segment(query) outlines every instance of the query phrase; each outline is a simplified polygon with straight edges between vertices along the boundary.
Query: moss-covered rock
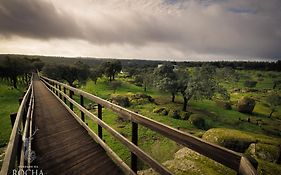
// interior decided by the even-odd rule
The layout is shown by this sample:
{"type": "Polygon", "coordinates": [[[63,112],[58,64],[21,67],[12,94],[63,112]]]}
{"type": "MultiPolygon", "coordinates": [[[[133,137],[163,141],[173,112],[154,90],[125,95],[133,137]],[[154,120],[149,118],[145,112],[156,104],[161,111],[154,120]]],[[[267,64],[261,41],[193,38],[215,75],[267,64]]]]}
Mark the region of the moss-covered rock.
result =
{"type": "Polygon", "coordinates": [[[237,104],[237,108],[239,112],[246,113],[247,113],[251,114],[255,106],[255,100],[253,98],[247,97],[243,97],[239,100],[238,100],[237,104]]]}
{"type": "Polygon", "coordinates": [[[111,94],[110,99],[112,102],[113,103],[124,107],[128,107],[130,106],[130,102],[128,97],[127,96],[117,95],[112,95],[111,94]]]}
{"type": "Polygon", "coordinates": [[[251,143],[249,147],[246,152],[256,158],[276,163],[277,162],[280,155],[280,150],[278,146],[274,145],[265,144],[261,143],[251,143]]]}
{"type": "Polygon", "coordinates": [[[217,106],[221,107],[222,108],[227,110],[231,110],[232,109],[231,104],[231,103],[227,101],[217,100],[216,102],[217,106]]]}
{"type": "Polygon", "coordinates": [[[154,102],[154,99],[150,96],[146,94],[140,93],[135,94],[131,95],[129,99],[132,104],[136,104],[140,105],[149,103],[154,102]]]}
{"type": "Polygon", "coordinates": [[[190,114],[189,121],[189,122],[195,126],[200,129],[205,129],[205,116],[200,114],[192,114],[191,116],[190,114]]]}
{"type": "Polygon", "coordinates": [[[164,107],[157,107],[153,109],[153,113],[160,113],[164,110],[166,110],[166,108],[164,107]]]}
{"type": "Polygon", "coordinates": [[[180,119],[181,118],[180,113],[178,110],[173,110],[173,109],[169,111],[168,116],[173,118],[176,119],[180,119]]]}
{"type": "Polygon", "coordinates": [[[249,146],[252,143],[256,142],[256,141],[255,137],[241,131],[231,129],[221,128],[212,128],[214,129],[210,129],[204,133],[203,138],[202,136],[203,139],[208,141],[219,145],[238,152],[245,152],[245,151],[249,146]]]}
{"type": "MultiPolygon", "coordinates": [[[[174,156],[174,159],[164,162],[163,165],[169,169],[173,174],[180,175],[199,175],[197,174],[204,175],[219,175],[224,174],[231,175],[235,175],[236,173],[232,170],[208,158],[197,153],[190,149],[185,147],[176,152],[174,156]]],[[[139,170],[138,175],[154,175],[158,174],[151,168],[146,170],[140,171],[139,170]]]]}

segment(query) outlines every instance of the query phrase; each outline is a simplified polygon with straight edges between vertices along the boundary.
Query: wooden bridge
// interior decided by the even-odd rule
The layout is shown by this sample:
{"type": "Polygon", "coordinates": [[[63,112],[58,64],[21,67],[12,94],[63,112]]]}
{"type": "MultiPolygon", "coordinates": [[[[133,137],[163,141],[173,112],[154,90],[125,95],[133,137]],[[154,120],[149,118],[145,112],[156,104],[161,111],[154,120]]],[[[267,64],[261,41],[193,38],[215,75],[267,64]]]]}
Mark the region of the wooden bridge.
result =
{"type": "Polygon", "coordinates": [[[133,112],[88,93],[59,82],[45,77],[38,77],[35,73],[29,87],[22,100],[17,114],[11,115],[11,119],[13,127],[3,164],[0,175],[13,174],[52,174],[50,175],[60,174],[137,174],[137,161],[140,160],[151,167],[160,174],[172,174],[169,170],[138,147],[138,126],[139,124],[152,130],[172,140],[220,163],[234,170],[239,174],[246,175],[256,175],[257,171],[246,157],[238,153],[207,142],[201,139],[158,122],[133,112]],[[107,108],[128,120],[132,123],[132,137],[131,141],[123,136],[107,124],[102,120],[102,108],[107,108]],[[129,167],[102,139],[102,135],[103,128],[114,137],[114,138],[127,147],[131,154],[131,163],[129,167]],[[97,116],[84,108],[84,98],[98,104],[98,114],[97,116]],[[98,133],[93,132],[84,121],[86,116],[98,125],[98,133]],[[75,113],[73,109],[74,107],[79,110],[79,114],[75,113]]]}

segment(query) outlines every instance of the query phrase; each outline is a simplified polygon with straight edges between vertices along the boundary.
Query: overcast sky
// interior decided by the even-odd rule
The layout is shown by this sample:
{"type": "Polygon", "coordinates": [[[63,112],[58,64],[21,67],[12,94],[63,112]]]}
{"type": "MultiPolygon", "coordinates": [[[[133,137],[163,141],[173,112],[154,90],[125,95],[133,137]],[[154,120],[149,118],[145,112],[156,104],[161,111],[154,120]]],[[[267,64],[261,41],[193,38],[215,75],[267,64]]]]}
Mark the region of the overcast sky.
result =
{"type": "Polygon", "coordinates": [[[67,56],[78,56],[124,58],[161,59],[180,60],[191,60],[245,59],[250,60],[281,59],[281,0],[0,0],[0,53],[10,53],[67,56]]]}

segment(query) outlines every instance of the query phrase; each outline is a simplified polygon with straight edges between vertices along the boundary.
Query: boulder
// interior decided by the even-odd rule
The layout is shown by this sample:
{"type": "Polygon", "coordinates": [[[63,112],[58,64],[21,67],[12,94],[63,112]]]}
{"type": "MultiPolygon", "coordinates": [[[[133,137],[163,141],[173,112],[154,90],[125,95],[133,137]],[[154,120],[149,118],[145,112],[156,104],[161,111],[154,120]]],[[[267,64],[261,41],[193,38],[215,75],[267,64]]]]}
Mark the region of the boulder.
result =
{"type": "Polygon", "coordinates": [[[280,150],[278,146],[274,145],[259,143],[252,143],[247,150],[247,154],[248,153],[254,157],[260,159],[271,162],[275,163],[277,162],[280,155],[280,150]]]}
{"type": "Polygon", "coordinates": [[[130,105],[129,98],[127,96],[117,95],[111,95],[110,99],[112,102],[112,103],[125,107],[129,107],[130,105]]]}
{"type": "Polygon", "coordinates": [[[180,119],[181,117],[178,110],[173,110],[173,109],[169,111],[168,116],[173,118],[176,119],[180,119]]]}
{"type": "Polygon", "coordinates": [[[255,106],[255,104],[256,104],[254,99],[249,97],[243,97],[239,100],[238,100],[237,104],[237,108],[239,112],[246,113],[247,113],[251,114],[255,106]]]}
{"type": "Polygon", "coordinates": [[[205,116],[200,114],[193,114],[191,115],[190,115],[189,119],[188,119],[190,123],[197,127],[197,128],[201,129],[205,129],[205,116]]]}
{"type": "Polygon", "coordinates": [[[256,142],[256,138],[244,132],[232,129],[222,128],[214,128],[207,131],[206,131],[202,137],[205,140],[219,145],[235,151],[240,152],[242,153],[246,151],[250,144],[256,142]]]}

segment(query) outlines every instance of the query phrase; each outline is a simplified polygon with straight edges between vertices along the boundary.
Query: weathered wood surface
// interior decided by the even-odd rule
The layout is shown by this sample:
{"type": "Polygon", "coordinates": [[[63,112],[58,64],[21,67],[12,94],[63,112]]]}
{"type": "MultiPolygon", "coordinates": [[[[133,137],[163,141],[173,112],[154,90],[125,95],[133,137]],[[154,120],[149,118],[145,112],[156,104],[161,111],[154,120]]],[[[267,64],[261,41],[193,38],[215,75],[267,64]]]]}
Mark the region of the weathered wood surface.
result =
{"type": "MultiPolygon", "coordinates": [[[[47,81],[58,84],[67,89],[74,92],[75,95],[81,95],[88,99],[97,103],[117,113],[121,116],[133,122],[140,124],[165,136],[166,137],[171,139],[181,144],[190,148],[195,151],[212,159],[236,171],[246,175],[251,174],[257,174],[257,172],[254,168],[249,161],[244,160],[248,160],[240,154],[230,150],[213,144],[205,141],[190,134],[183,132],[171,127],[143,116],[139,114],[133,112],[93,95],[78,89],[72,87],[54,80],[42,77],[47,81]]],[[[104,127],[107,128],[102,122],[93,118],[98,123],[104,127]]]]}
{"type": "Polygon", "coordinates": [[[108,157],[104,149],[100,145],[96,143],[88,133],[73,117],[67,110],[46,87],[41,81],[35,79],[34,83],[35,101],[34,114],[33,118],[35,127],[39,129],[34,136],[32,148],[36,154],[36,159],[32,163],[39,166],[39,169],[42,169],[44,173],[53,174],[123,174],[119,167],[108,157]]]}

